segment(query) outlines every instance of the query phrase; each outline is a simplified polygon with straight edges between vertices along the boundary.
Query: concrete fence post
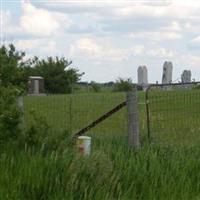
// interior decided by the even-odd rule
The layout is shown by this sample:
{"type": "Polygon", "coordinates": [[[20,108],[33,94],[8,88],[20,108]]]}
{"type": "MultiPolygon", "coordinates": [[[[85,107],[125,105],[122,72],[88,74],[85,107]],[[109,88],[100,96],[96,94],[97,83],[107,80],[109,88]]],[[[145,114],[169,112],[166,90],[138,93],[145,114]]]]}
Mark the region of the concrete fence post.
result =
{"type": "Polygon", "coordinates": [[[139,149],[140,145],[139,134],[139,116],[138,105],[138,101],[137,90],[135,89],[134,91],[128,92],[127,96],[127,100],[128,118],[128,143],[130,147],[136,149],[136,150],[139,149]]]}
{"type": "Polygon", "coordinates": [[[22,126],[26,125],[25,124],[24,113],[24,97],[23,96],[19,96],[17,99],[17,103],[19,108],[22,113],[22,126]]]}
{"type": "Polygon", "coordinates": [[[18,106],[23,113],[24,109],[24,101],[23,96],[19,96],[21,97],[18,97],[17,102],[18,106]]]}

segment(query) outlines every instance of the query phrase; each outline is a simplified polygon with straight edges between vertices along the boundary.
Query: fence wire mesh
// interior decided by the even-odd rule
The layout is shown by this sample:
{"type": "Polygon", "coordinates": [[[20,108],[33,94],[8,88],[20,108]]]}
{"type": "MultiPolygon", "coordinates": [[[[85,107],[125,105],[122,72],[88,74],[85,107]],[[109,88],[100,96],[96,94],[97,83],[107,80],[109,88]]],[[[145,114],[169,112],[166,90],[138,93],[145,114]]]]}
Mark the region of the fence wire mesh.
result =
{"type": "MultiPolygon", "coordinates": [[[[148,124],[151,142],[160,145],[188,146],[200,144],[200,89],[196,89],[191,85],[178,85],[173,86],[152,86],[148,91],[148,99],[145,98],[145,92],[139,92],[138,95],[140,133],[140,141],[143,142],[147,139],[148,131],[148,124]],[[148,104],[149,116],[146,109],[146,108],[148,104]],[[149,122],[147,121],[148,115],[149,117],[149,122]]],[[[46,122],[51,133],[55,135],[64,133],[72,135],[84,128],[122,102],[126,101],[126,93],[87,93],[83,94],[63,95],[31,96],[25,96],[23,100],[24,120],[25,125],[31,124],[33,118],[32,116],[34,112],[37,117],[42,118],[41,123],[46,122]]],[[[127,142],[128,125],[127,124],[127,107],[125,107],[111,116],[86,133],[96,138],[112,139],[115,138],[119,141],[123,141],[127,142]]]]}
{"type": "MultiPolygon", "coordinates": [[[[60,95],[34,96],[24,96],[24,120],[26,125],[31,124],[33,111],[38,117],[42,117],[49,127],[50,132],[53,134],[60,134],[65,131],[71,135],[74,134],[81,129],[85,127],[122,102],[126,100],[126,94],[124,93],[88,93],[84,94],[60,95]]],[[[127,111],[126,107],[125,107],[92,129],[86,134],[91,134],[96,137],[112,137],[114,136],[126,138],[127,134],[127,111]]]]}
{"type": "Polygon", "coordinates": [[[152,142],[158,144],[170,145],[181,146],[188,146],[200,144],[200,90],[193,87],[193,85],[177,85],[168,87],[153,86],[148,92],[148,96],[149,118],[149,127],[150,137],[152,142]]]}

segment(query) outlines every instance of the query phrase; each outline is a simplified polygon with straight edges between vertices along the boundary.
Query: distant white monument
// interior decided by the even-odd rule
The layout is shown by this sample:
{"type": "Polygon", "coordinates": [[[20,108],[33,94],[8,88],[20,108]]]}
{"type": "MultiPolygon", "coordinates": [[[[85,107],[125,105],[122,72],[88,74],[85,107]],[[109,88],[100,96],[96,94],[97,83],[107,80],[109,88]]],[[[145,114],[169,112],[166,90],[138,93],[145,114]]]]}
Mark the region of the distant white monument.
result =
{"type": "Polygon", "coordinates": [[[184,83],[190,83],[191,82],[191,78],[192,74],[190,70],[184,70],[181,76],[181,82],[184,83]]]}
{"type": "Polygon", "coordinates": [[[138,69],[138,85],[147,85],[148,83],[148,74],[147,67],[145,66],[139,66],[138,69]]]}
{"type": "Polygon", "coordinates": [[[163,69],[162,84],[168,84],[172,83],[172,76],[173,66],[172,62],[166,61],[165,63],[164,61],[163,69]]]}
{"type": "Polygon", "coordinates": [[[29,77],[28,86],[28,94],[31,95],[44,95],[44,81],[43,77],[37,76],[31,76],[29,77]]]}

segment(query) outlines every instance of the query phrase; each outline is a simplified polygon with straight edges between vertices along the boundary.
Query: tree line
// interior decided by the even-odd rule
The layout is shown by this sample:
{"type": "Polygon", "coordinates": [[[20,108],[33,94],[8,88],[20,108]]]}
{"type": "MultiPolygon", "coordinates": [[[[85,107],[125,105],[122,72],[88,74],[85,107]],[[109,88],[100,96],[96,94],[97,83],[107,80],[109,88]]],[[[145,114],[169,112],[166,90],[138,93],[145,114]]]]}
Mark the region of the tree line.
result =
{"type": "Polygon", "coordinates": [[[17,51],[14,45],[10,44],[8,47],[4,46],[4,45],[0,47],[0,83],[2,87],[7,87],[11,85],[15,86],[24,91],[27,91],[27,85],[29,76],[43,76],[45,83],[45,92],[50,93],[71,93],[73,85],[79,81],[83,74],[79,72],[77,68],[70,67],[72,62],[63,57],[59,58],[60,57],[48,57],[45,59],[40,59],[37,57],[30,58],[27,60],[25,60],[26,53],[24,52],[17,51]]]}
{"type": "MultiPolygon", "coordinates": [[[[74,87],[81,79],[81,77],[85,74],[80,72],[77,68],[71,66],[72,62],[63,57],[52,57],[50,56],[44,59],[44,58],[41,59],[35,56],[34,58],[25,59],[25,52],[18,51],[12,43],[8,46],[4,46],[4,45],[0,47],[0,86],[5,87],[14,86],[21,90],[21,91],[26,92],[28,88],[28,80],[30,76],[43,76],[45,84],[44,85],[45,93],[55,94],[59,94],[72,93],[74,87]]],[[[113,91],[130,91],[134,86],[130,78],[126,79],[120,78],[116,80],[116,82],[112,84],[113,91]]],[[[90,83],[93,92],[100,92],[102,88],[102,84],[97,83],[93,81],[90,83]]]]}

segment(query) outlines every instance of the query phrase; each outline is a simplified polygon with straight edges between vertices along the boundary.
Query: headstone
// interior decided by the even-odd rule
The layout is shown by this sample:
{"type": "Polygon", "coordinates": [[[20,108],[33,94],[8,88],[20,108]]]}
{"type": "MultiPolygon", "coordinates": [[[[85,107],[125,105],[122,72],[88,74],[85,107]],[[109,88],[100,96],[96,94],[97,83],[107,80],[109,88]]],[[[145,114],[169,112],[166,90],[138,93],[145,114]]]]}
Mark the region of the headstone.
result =
{"type": "Polygon", "coordinates": [[[145,66],[139,66],[138,69],[138,85],[147,85],[148,83],[148,74],[147,67],[145,66]]]}
{"type": "Polygon", "coordinates": [[[162,84],[168,84],[172,83],[172,76],[173,66],[172,62],[168,61],[166,61],[165,63],[164,61],[163,69],[162,84]]]}
{"type": "Polygon", "coordinates": [[[43,77],[37,76],[31,76],[30,78],[29,76],[28,87],[28,94],[31,95],[44,95],[44,81],[43,77]]]}
{"type": "Polygon", "coordinates": [[[191,82],[191,78],[192,74],[190,70],[184,70],[181,76],[181,79],[182,83],[190,83],[191,82]]]}

